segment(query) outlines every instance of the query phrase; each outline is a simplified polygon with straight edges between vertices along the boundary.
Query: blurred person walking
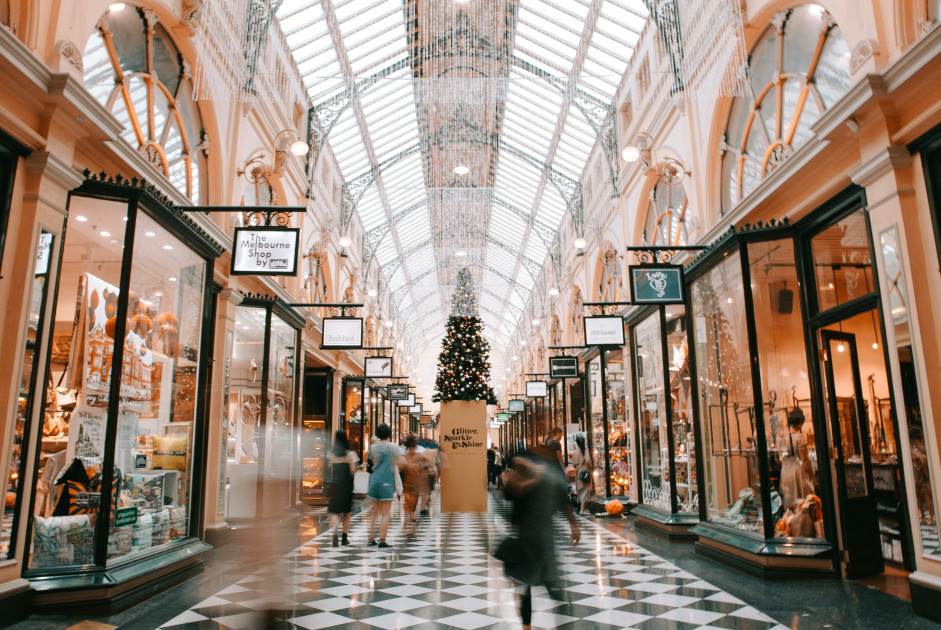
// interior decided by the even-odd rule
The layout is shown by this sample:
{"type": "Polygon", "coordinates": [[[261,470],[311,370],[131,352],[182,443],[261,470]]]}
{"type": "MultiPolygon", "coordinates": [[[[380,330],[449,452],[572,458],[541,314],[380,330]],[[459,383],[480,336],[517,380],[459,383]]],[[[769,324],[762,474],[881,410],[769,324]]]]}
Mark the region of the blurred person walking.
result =
{"type": "Polygon", "coordinates": [[[591,481],[591,474],[593,463],[587,450],[584,436],[578,434],[575,438],[576,448],[572,456],[572,464],[575,469],[577,498],[580,509],[579,514],[586,514],[586,505],[590,493],[591,481]]]}
{"type": "Polygon", "coordinates": [[[327,457],[330,464],[331,476],[328,511],[331,515],[331,527],[333,531],[332,546],[337,547],[339,543],[339,526],[342,522],[342,545],[349,545],[348,535],[350,526],[353,494],[353,481],[359,460],[358,456],[350,447],[345,430],[338,430],[335,434],[333,446],[327,457]]]}
{"type": "Polygon", "coordinates": [[[385,424],[380,424],[376,430],[376,436],[379,441],[372,445],[369,452],[369,458],[372,463],[372,472],[369,482],[369,489],[367,495],[371,502],[371,510],[369,526],[369,540],[368,545],[376,545],[380,548],[392,548],[385,540],[388,532],[390,513],[393,500],[396,494],[401,494],[401,483],[397,463],[399,455],[399,447],[389,441],[392,433],[391,428],[385,424]],[[381,517],[378,543],[374,536],[377,515],[381,517]]]}
{"type": "Polygon", "coordinates": [[[524,630],[531,629],[532,607],[531,587],[543,584],[553,599],[562,600],[562,594],[559,584],[559,569],[554,540],[554,515],[561,511],[569,523],[571,544],[577,544],[580,538],[580,530],[567,499],[567,486],[564,475],[553,449],[542,446],[513,457],[512,469],[505,474],[504,494],[513,504],[510,520],[516,535],[503,541],[496,553],[497,558],[504,561],[506,574],[523,585],[520,602],[521,619],[524,630]]]}
{"type": "Polygon", "coordinates": [[[430,477],[435,473],[433,462],[426,452],[418,452],[418,437],[414,434],[409,434],[405,441],[406,454],[400,461],[400,466],[403,472],[404,504],[404,509],[406,517],[405,532],[409,538],[416,536],[416,520],[415,513],[420,496],[430,494],[430,477]]]}

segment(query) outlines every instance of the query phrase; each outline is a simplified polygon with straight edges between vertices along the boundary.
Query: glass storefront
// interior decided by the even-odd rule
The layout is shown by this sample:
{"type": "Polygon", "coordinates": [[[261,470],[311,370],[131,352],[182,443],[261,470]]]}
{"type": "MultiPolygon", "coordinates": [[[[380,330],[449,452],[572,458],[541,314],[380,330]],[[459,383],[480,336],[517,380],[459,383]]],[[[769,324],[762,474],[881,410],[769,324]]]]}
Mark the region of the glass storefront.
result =
{"type": "Polygon", "coordinates": [[[122,564],[191,537],[201,472],[192,465],[202,430],[200,381],[207,362],[202,354],[210,262],[222,249],[192,228],[191,224],[138,187],[88,182],[70,195],[65,239],[59,264],[52,327],[49,339],[48,389],[34,374],[31,398],[45,395],[37,461],[27,575],[38,576],[50,569],[93,571],[105,565],[122,564]]]}
{"type": "Polygon", "coordinates": [[[301,441],[301,462],[302,468],[301,499],[305,501],[323,499],[326,454],[333,441],[330,408],[333,373],[327,368],[307,370],[304,377],[304,387],[301,441]]]}
{"type": "Polygon", "coordinates": [[[275,510],[291,505],[291,465],[295,432],[295,410],[297,395],[295,384],[295,355],[302,318],[280,303],[267,299],[249,298],[237,306],[230,383],[229,442],[226,468],[228,480],[226,506],[226,520],[236,521],[256,518],[259,503],[267,510],[275,510]]]}
{"type": "Polygon", "coordinates": [[[597,356],[585,363],[585,374],[588,403],[588,447],[591,452],[591,458],[594,464],[591,493],[595,495],[607,496],[607,463],[605,447],[604,403],[603,398],[601,357],[597,356]]]}
{"type": "Polygon", "coordinates": [[[697,447],[692,418],[692,399],[687,338],[685,326],[685,309],[681,304],[642,310],[630,318],[634,358],[633,367],[640,462],[641,503],[635,513],[648,521],[677,524],[681,519],[686,527],[698,521],[699,503],[696,462],[697,447]],[[685,514],[683,519],[673,517],[685,514]]]}
{"type": "Polygon", "coordinates": [[[343,390],[341,404],[340,428],[345,429],[351,448],[359,457],[360,461],[364,460],[364,449],[368,450],[368,438],[364,442],[364,402],[365,398],[364,391],[364,381],[360,379],[346,379],[343,383],[343,390]]]}
{"type": "Polygon", "coordinates": [[[592,476],[592,493],[599,504],[610,498],[635,501],[637,496],[634,481],[633,456],[634,438],[627,414],[628,401],[627,397],[623,353],[621,348],[600,349],[599,354],[585,363],[585,379],[589,418],[587,430],[589,447],[594,465],[592,476]]]}

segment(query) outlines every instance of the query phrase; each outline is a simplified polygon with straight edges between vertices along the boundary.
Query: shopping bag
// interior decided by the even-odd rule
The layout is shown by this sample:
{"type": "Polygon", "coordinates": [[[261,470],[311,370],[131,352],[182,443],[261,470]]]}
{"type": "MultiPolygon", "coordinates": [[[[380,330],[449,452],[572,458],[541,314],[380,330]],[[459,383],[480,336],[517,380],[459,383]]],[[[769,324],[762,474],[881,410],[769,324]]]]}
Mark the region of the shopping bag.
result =
{"type": "Polygon", "coordinates": [[[364,495],[368,493],[369,480],[370,476],[365,470],[357,470],[354,476],[353,483],[353,494],[364,495]]]}

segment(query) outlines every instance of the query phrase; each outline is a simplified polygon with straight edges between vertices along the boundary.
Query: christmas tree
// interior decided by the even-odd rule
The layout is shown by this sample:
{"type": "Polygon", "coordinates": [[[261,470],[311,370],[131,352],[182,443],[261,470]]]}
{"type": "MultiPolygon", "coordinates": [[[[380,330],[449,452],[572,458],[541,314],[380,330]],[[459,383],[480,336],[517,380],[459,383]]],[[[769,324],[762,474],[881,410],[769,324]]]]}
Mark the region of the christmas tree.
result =
{"type": "Polygon", "coordinates": [[[471,274],[466,267],[458,272],[456,289],[452,299],[452,311],[446,325],[447,332],[442,342],[442,350],[439,356],[434,402],[485,400],[489,404],[497,404],[496,397],[489,383],[490,370],[489,355],[489,343],[482,337],[482,324],[478,312],[471,274]]]}

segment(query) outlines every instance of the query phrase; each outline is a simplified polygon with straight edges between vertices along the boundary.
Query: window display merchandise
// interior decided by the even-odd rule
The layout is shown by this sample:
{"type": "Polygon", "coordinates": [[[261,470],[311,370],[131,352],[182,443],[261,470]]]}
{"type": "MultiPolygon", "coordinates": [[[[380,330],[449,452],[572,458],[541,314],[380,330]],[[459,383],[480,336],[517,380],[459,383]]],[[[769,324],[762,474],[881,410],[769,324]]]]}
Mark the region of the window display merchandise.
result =
{"type": "Polygon", "coordinates": [[[627,403],[623,357],[623,349],[605,349],[585,364],[589,415],[588,433],[591,456],[594,466],[592,473],[592,493],[598,503],[602,503],[613,496],[632,502],[636,501],[637,490],[633,480],[633,433],[626,414],[627,403]]]}
{"type": "Polygon", "coordinates": [[[58,274],[49,357],[48,383],[34,389],[45,395],[29,548],[28,575],[37,575],[45,569],[124,562],[189,535],[197,473],[192,465],[199,430],[200,370],[204,363],[201,353],[209,260],[222,251],[183,216],[138,187],[89,182],[70,195],[67,224],[58,274]]]}

